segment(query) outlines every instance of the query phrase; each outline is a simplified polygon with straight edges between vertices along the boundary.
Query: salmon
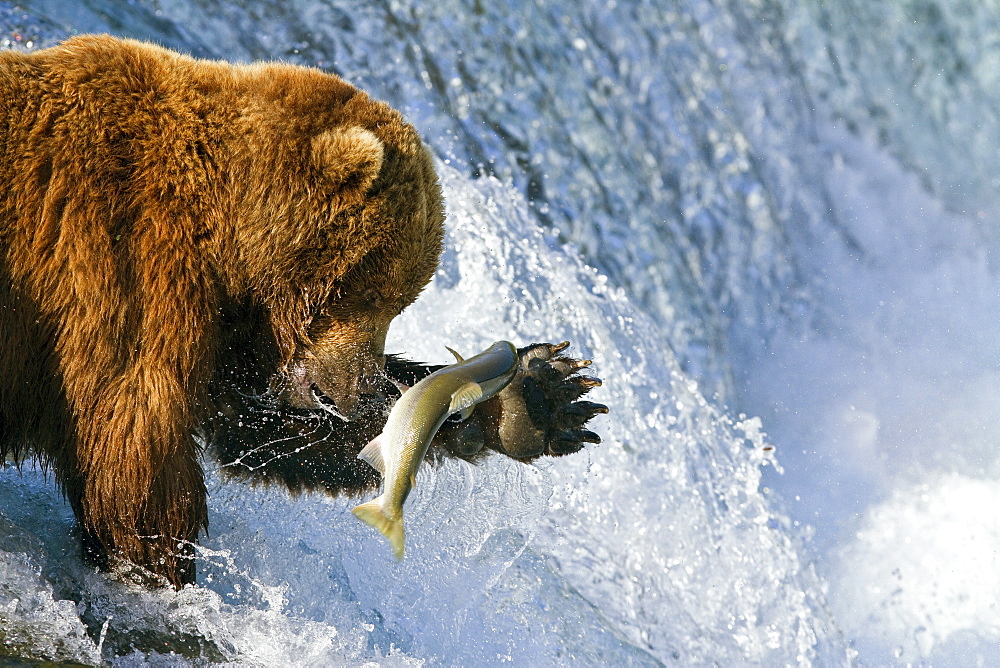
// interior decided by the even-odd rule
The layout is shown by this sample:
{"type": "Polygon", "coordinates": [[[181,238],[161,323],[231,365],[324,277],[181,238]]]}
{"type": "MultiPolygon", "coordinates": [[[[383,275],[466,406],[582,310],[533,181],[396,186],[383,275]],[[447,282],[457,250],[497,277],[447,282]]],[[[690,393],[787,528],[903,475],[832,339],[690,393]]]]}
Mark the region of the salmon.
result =
{"type": "Polygon", "coordinates": [[[415,476],[437,431],[450,415],[460,413],[463,420],[470,415],[475,405],[494,396],[510,383],[518,369],[518,355],[514,345],[506,341],[499,341],[483,352],[467,360],[449,348],[459,362],[431,374],[406,391],[393,407],[382,433],[365,446],[358,456],[384,475],[383,493],[376,499],[353,508],[353,514],[382,533],[389,541],[397,559],[402,559],[404,552],[403,504],[415,484],[415,476]]]}

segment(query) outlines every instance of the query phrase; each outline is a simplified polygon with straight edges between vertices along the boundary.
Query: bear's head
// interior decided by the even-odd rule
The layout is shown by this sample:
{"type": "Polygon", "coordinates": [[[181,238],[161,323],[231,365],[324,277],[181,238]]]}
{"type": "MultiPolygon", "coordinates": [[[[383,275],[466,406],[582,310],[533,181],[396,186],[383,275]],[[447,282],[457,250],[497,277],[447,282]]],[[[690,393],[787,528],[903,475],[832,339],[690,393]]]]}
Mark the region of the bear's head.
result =
{"type": "Polygon", "coordinates": [[[382,393],[391,386],[384,374],[384,344],[391,320],[413,301],[434,275],[442,248],[444,215],[441,191],[431,157],[413,128],[396,111],[352,88],[349,96],[340,89],[336,112],[300,127],[283,128],[264,156],[245,154],[257,175],[248,179],[252,185],[265,178],[266,186],[243,193],[243,220],[260,221],[241,233],[250,291],[262,298],[278,348],[279,368],[273,385],[290,404],[304,408],[325,408],[349,419],[355,414],[361,395],[382,393]]]}

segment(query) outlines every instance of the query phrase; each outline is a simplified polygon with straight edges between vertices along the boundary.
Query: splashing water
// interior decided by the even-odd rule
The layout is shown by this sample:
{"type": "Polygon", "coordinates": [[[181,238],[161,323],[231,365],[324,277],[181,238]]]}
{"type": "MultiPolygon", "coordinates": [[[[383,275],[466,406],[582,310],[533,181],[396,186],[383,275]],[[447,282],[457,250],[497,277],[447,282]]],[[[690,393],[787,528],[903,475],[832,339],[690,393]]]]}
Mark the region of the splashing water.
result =
{"type": "MultiPolygon", "coordinates": [[[[203,586],[178,593],[137,591],[78,570],[69,586],[91,625],[109,621],[115,652],[141,639],[135,651],[146,652],[169,636],[171,650],[210,660],[301,661],[424,658],[451,664],[480,661],[553,662],[571,658],[624,665],[750,659],[766,663],[815,656],[818,641],[830,633],[814,574],[798,557],[786,519],[772,512],[758,489],[762,466],[770,460],[757,420],[734,423],[705,401],[665,347],[648,336],[651,324],[598,275],[541,235],[517,192],[490,178],[470,181],[442,163],[443,184],[450,208],[448,250],[427,294],[393,325],[389,347],[431,360],[448,344],[473,351],[493,336],[529,341],[554,331],[575,341],[580,354],[591,356],[608,380],[602,399],[620,408],[602,427],[608,444],[576,456],[530,466],[495,456],[476,466],[450,459],[437,468],[422,467],[408,510],[408,557],[397,565],[379,536],[350,516],[351,501],[313,496],[291,499],[276,491],[222,483],[210,472],[211,536],[199,549],[203,586]]],[[[39,480],[9,472],[5,495],[37,487],[39,480]]],[[[51,542],[69,529],[69,515],[62,510],[62,524],[46,536],[51,542]]]]}
{"type": "Polygon", "coordinates": [[[994,315],[1000,308],[996,271],[999,5],[978,0],[815,3],[787,0],[588,0],[563,6],[540,2],[296,0],[272,2],[33,0],[18,7],[0,2],[3,47],[34,49],[52,44],[71,31],[101,31],[153,40],[201,56],[238,60],[274,58],[331,69],[405,111],[438,154],[449,212],[447,250],[431,287],[392,327],[388,349],[447,363],[446,345],[471,353],[502,337],[518,342],[569,339],[606,382],[593,396],[613,409],[594,424],[605,443],[530,467],[495,456],[476,466],[450,460],[422,469],[407,509],[409,557],[397,566],[380,538],[349,515],[354,500],[288,495],[222,481],[208,461],[211,533],[199,546],[200,585],[177,593],[136,590],[83,568],[71,535],[71,516],[50,481],[37,471],[0,471],[0,635],[13,654],[123,665],[234,662],[257,664],[793,664],[892,663],[991,664],[1000,638],[997,507],[1000,479],[995,405],[1000,389],[994,315]]]}

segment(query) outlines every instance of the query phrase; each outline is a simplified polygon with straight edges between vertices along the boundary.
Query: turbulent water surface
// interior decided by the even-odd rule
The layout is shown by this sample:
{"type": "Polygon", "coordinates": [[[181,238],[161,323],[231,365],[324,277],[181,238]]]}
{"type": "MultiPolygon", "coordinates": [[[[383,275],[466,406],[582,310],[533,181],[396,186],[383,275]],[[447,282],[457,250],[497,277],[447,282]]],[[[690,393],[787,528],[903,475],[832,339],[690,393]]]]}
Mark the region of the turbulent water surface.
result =
{"type": "Polygon", "coordinates": [[[0,634],[10,653],[88,663],[488,665],[889,664],[1000,665],[1000,458],[998,450],[1000,371],[994,313],[1000,308],[996,260],[1000,143],[1000,3],[990,0],[802,1],[782,0],[382,1],[41,0],[0,6],[0,39],[6,48],[37,49],[81,31],[145,38],[192,54],[235,61],[278,59],[332,70],[404,111],[437,154],[449,211],[447,250],[431,287],[393,326],[388,347],[426,361],[447,362],[446,344],[469,353],[503,337],[518,342],[570,339],[606,382],[593,396],[613,409],[593,424],[606,441],[572,457],[524,465],[496,456],[477,466],[450,460],[421,470],[408,513],[408,557],[397,565],[379,537],[351,517],[352,502],[223,483],[208,461],[211,533],[199,546],[200,585],[177,592],[136,590],[85,568],[78,558],[70,513],[50,480],[39,470],[0,469],[0,634]]]}

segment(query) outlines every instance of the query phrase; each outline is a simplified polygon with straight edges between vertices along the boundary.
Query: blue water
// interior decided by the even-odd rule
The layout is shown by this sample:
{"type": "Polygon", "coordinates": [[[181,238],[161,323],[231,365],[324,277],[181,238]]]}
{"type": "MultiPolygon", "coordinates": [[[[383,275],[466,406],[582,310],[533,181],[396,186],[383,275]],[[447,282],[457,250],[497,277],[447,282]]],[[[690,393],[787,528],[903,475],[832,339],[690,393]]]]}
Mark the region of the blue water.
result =
{"type": "Polygon", "coordinates": [[[1000,143],[1000,3],[968,0],[818,3],[787,0],[512,2],[245,2],[43,0],[0,6],[0,39],[11,48],[38,49],[72,33],[99,31],[147,39],[200,56],[231,60],[278,59],[330,69],[403,110],[437,153],[449,211],[448,249],[432,286],[393,326],[388,347],[430,361],[447,361],[446,345],[472,352],[501,337],[517,341],[570,339],[606,382],[594,395],[613,409],[594,423],[606,440],[576,456],[526,466],[496,457],[477,467],[454,461],[422,470],[408,513],[412,549],[401,566],[349,512],[352,502],[221,483],[209,467],[211,535],[202,542],[200,586],[177,593],[135,590],[81,567],[69,537],[70,514],[41,472],[0,471],[0,633],[20,654],[122,665],[207,663],[448,665],[865,664],[1000,665],[1000,467],[997,408],[1000,385],[995,313],[1000,307],[996,257],[1000,143]]]}

